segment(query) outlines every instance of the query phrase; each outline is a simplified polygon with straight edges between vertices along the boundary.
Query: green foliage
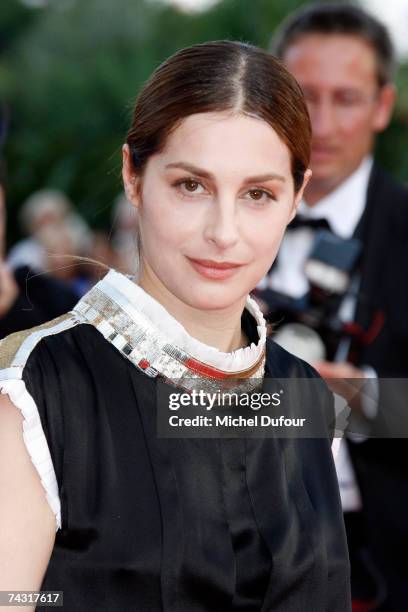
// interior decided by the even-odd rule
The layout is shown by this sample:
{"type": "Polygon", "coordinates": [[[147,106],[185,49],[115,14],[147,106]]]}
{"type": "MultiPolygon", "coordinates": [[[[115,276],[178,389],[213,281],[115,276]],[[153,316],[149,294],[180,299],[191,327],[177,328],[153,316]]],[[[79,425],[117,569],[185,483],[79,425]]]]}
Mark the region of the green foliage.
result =
{"type": "Polygon", "coordinates": [[[66,9],[50,6],[25,36],[17,41],[8,68],[12,78],[12,87],[9,96],[12,113],[12,127],[7,148],[9,179],[9,200],[16,206],[32,191],[44,186],[56,186],[67,192],[92,224],[97,225],[107,220],[109,207],[115,194],[120,190],[119,173],[119,153],[128,123],[127,115],[141,83],[146,79],[152,68],[154,43],[151,37],[156,10],[142,1],[117,0],[114,9],[111,0],[88,0],[74,3],[66,9]]]}
{"type": "Polygon", "coordinates": [[[396,177],[405,182],[408,180],[408,64],[406,63],[399,67],[396,81],[396,85],[398,94],[397,98],[396,109],[390,125],[385,132],[378,137],[376,149],[376,157],[381,164],[396,177]]]}
{"type": "Polygon", "coordinates": [[[169,55],[181,47],[211,39],[230,38],[266,45],[277,23],[287,11],[300,4],[300,0],[273,2],[269,0],[224,0],[205,13],[190,14],[177,11],[172,6],[141,0],[120,0],[54,1],[41,10],[29,10],[31,28],[23,28],[28,12],[15,0],[14,9],[20,5],[23,35],[16,34],[8,59],[6,68],[0,76],[3,92],[7,92],[12,115],[11,129],[6,152],[9,179],[8,196],[11,221],[15,220],[12,214],[32,191],[45,186],[54,186],[66,191],[91,224],[97,226],[108,224],[111,203],[120,189],[120,149],[127,130],[133,102],[142,84],[154,68],[169,55]]]}
{"type": "MultiPolygon", "coordinates": [[[[13,238],[16,234],[15,216],[20,203],[33,191],[46,186],[61,188],[71,197],[79,209],[94,227],[109,224],[111,202],[120,190],[120,151],[129,123],[134,100],[141,86],[154,68],[170,54],[182,47],[202,41],[227,38],[241,40],[268,47],[273,31],[284,16],[304,2],[300,0],[223,0],[204,13],[190,14],[177,11],[174,7],[151,0],[52,0],[43,9],[29,9],[17,0],[4,0],[0,12],[0,44],[3,52],[0,64],[0,86],[11,110],[11,126],[6,152],[8,171],[8,196],[13,238]]],[[[398,115],[389,134],[380,141],[379,150],[388,167],[407,174],[406,134],[400,128],[406,126],[408,101],[403,95],[398,115]]],[[[402,79],[403,90],[408,93],[408,78],[405,72],[402,79]]]]}
{"type": "Polygon", "coordinates": [[[12,45],[16,38],[22,35],[25,29],[29,27],[35,20],[40,15],[40,11],[35,11],[31,10],[23,4],[14,0],[2,0],[0,14],[0,50],[3,54],[12,45]]]}

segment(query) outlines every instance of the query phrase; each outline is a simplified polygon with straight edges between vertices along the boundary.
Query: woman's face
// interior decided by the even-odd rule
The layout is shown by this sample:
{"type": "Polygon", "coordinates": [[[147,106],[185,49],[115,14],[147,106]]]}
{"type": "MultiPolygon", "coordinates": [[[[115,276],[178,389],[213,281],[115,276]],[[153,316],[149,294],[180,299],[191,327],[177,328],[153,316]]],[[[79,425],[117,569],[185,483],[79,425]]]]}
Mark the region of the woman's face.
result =
{"type": "Polygon", "coordinates": [[[271,126],[262,120],[240,114],[214,113],[189,115],[169,136],[163,151],[149,158],[142,178],[135,178],[130,161],[128,146],[124,146],[124,180],[128,197],[138,207],[142,257],[141,285],[147,277],[157,294],[169,293],[185,304],[201,310],[216,310],[228,308],[243,301],[269,269],[275,257],[287,224],[293,217],[302,193],[295,195],[289,150],[271,126]]]}

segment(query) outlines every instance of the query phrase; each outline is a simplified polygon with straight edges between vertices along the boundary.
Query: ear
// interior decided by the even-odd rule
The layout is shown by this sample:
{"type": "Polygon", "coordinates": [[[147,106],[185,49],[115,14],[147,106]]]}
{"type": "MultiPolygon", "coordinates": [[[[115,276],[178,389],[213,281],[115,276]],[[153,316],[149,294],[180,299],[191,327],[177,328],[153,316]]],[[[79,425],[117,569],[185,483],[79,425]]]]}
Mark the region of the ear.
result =
{"type": "Polygon", "coordinates": [[[381,132],[387,127],[390,122],[395,103],[396,95],[396,87],[392,84],[386,84],[379,91],[373,122],[373,128],[375,132],[381,132]]]}
{"type": "Polygon", "coordinates": [[[303,182],[301,187],[295,195],[293,203],[292,208],[288,222],[289,223],[292,221],[296,214],[300,203],[303,197],[304,191],[311,178],[312,174],[312,170],[310,168],[305,171],[304,176],[303,182]]]}
{"type": "Polygon", "coordinates": [[[136,207],[138,207],[140,203],[140,178],[136,175],[133,167],[129,145],[125,143],[122,148],[122,174],[125,192],[127,200],[136,207]]]}

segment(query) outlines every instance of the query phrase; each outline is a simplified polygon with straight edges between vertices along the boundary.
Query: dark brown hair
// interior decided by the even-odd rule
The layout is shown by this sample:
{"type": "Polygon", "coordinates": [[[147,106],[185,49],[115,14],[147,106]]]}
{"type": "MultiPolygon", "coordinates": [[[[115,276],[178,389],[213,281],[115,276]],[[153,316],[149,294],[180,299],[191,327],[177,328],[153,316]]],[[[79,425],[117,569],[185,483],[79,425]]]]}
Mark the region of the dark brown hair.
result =
{"type": "Polygon", "coordinates": [[[269,124],[288,147],[291,155],[295,192],[301,187],[305,171],[309,163],[311,130],[309,116],[300,87],[281,62],[267,52],[248,44],[230,41],[213,41],[180,50],[158,67],[144,86],[137,99],[134,111],[132,124],[127,137],[135,172],[142,173],[149,157],[163,149],[168,136],[186,117],[198,113],[232,111],[260,118],[269,124]]]}

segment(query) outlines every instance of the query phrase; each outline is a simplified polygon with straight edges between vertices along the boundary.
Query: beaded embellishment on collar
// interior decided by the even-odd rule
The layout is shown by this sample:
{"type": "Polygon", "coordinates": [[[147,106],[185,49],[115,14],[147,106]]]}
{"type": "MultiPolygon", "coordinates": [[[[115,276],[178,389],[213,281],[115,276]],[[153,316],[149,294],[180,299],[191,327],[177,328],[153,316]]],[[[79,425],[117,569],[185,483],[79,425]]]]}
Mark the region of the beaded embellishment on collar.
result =
{"type": "Polygon", "coordinates": [[[118,351],[148,376],[162,378],[185,389],[201,388],[209,391],[215,388],[249,390],[258,385],[264,374],[265,358],[266,326],[264,319],[255,301],[248,296],[246,306],[256,321],[259,338],[258,343],[230,353],[224,353],[191,337],[180,323],[169,314],[165,308],[128,277],[111,269],[107,275],[92,288],[78,303],[73,310],[79,322],[92,324],[118,351]]]}

